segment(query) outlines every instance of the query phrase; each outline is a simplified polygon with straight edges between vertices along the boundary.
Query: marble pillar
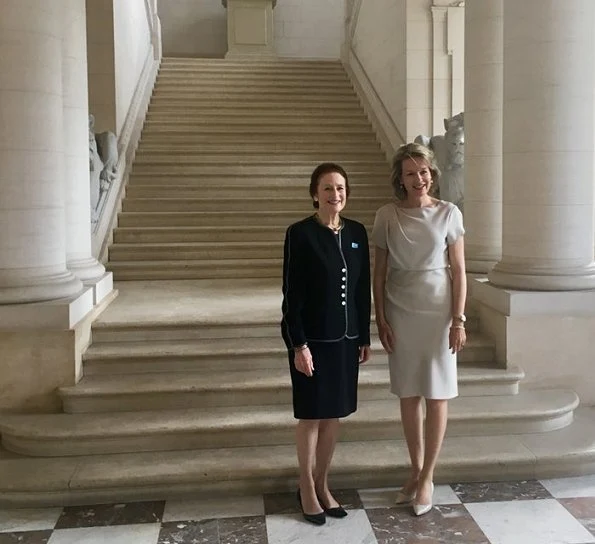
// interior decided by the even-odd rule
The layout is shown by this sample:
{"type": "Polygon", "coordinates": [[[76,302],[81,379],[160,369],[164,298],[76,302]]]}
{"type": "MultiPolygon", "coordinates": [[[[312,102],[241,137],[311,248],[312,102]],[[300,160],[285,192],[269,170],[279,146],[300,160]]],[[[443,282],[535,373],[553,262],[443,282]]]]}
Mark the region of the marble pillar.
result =
{"type": "Polygon", "coordinates": [[[591,0],[503,0],[504,28],[503,176],[503,239],[502,258],[487,277],[496,286],[522,290],[559,291],[595,288],[593,209],[594,205],[594,111],[595,66],[592,57],[595,46],[594,38],[595,3],[591,0]]]}
{"type": "Polygon", "coordinates": [[[45,0],[3,0],[0,21],[0,122],[0,304],[32,302],[73,296],[81,291],[82,283],[66,266],[65,210],[63,172],[63,125],[62,52],[63,11],[61,2],[49,2],[45,0]]]}
{"type": "Polygon", "coordinates": [[[502,112],[503,88],[503,0],[467,0],[465,4],[465,166],[465,196],[466,260],[467,270],[472,273],[488,273],[501,258],[502,230],[502,112]]]}
{"type": "Polygon", "coordinates": [[[89,151],[89,124],[86,23],[86,13],[85,0],[62,0],[64,11],[64,22],[62,52],[63,112],[64,156],[66,219],[66,255],[68,268],[82,281],[89,282],[101,278],[105,273],[105,268],[92,255],[91,234],[89,151]]]}

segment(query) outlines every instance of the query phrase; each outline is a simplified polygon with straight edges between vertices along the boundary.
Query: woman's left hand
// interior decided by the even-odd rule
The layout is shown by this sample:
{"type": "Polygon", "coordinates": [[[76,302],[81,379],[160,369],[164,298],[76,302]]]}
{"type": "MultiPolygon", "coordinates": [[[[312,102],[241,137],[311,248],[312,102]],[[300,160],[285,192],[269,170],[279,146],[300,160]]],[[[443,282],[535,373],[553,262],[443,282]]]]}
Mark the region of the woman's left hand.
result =
{"type": "Polygon", "coordinates": [[[466,332],[464,328],[460,327],[451,327],[449,333],[449,349],[451,349],[453,354],[458,352],[462,350],[465,345],[466,341],[466,332]]]}
{"type": "Polygon", "coordinates": [[[359,363],[361,364],[365,363],[370,359],[371,353],[371,349],[369,345],[365,345],[367,346],[360,346],[359,351],[359,363]]]}

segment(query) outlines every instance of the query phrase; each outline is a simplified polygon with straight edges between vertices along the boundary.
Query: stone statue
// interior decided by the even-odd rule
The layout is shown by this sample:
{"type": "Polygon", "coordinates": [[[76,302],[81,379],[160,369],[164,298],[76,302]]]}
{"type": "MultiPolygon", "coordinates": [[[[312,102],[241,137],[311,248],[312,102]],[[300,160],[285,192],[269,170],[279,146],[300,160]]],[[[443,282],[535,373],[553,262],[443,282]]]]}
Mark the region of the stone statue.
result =
{"type": "Polygon", "coordinates": [[[415,138],[415,142],[429,147],[434,153],[439,167],[442,173],[439,189],[439,198],[455,203],[463,212],[464,204],[464,116],[462,112],[452,117],[444,120],[445,134],[430,137],[420,135],[415,138]]]}
{"type": "Polygon", "coordinates": [[[93,225],[98,222],[100,212],[105,198],[110,187],[117,175],[118,152],[117,145],[117,140],[115,134],[109,131],[96,134],[94,132],[94,115],[89,115],[89,151],[91,195],[91,218],[93,225]]]}

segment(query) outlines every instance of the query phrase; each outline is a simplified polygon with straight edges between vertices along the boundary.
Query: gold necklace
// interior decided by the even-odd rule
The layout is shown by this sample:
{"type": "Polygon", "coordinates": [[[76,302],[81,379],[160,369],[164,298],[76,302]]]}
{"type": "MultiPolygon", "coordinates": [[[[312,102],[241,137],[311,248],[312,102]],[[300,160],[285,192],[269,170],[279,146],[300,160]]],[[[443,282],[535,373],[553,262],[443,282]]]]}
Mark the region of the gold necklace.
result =
{"type": "Polygon", "coordinates": [[[315,217],[320,224],[325,227],[330,229],[331,230],[336,234],[341,230],[343,226],[343,222],[341,218],[339,216],[339,222],[337,226],[329,225],[325,224],[320,217],[318,213],[317,214],[316,212],[315,217]]]}

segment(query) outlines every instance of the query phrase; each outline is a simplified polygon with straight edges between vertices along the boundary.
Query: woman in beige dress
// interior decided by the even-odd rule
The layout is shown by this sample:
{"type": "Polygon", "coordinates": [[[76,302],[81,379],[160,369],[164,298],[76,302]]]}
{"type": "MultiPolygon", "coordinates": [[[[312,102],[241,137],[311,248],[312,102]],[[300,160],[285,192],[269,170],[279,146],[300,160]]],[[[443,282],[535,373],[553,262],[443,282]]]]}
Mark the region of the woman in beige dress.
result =
{"type": "Polygon", "coordinates": [[[375,252],[375,261],[373,287],[377,326],[381,342],[388,354],[392,392],[399,397],[403,428],[411,460],[412,473],[397,496],[397,503],[412,502],[416,516],[432,509],[433,476],[446,428],[448,399],[458,396],[457,383],[456,353],[462,349],[466,341],[464,312],[466,292],[462,214],[454,204],[433,198],[431,194],[432,185],[439,181],[440,174],[431,151],[420,144],[408,144],[400,147],[393,161],[392,183],[397,199],[379,209],[376,215],[372,236],[375,252]],[[422,397],[426,404],[426,421],[424,434],[422,397]]]}

